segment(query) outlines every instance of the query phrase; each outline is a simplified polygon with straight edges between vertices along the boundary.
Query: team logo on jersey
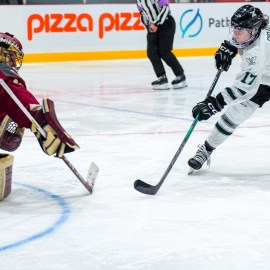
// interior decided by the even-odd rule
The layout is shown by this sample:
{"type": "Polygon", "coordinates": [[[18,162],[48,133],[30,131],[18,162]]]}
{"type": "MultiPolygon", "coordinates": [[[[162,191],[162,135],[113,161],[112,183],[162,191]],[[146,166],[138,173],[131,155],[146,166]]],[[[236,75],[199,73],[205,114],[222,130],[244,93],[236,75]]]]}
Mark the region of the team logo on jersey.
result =
{"type": "Polygon", "coordinates": [[[183,39],[186,35],[191,38],[196,37],[201,31],[203,26],[203,22],[202,17],[200,13],[200,9],[197,9],[197,11],[192,10],[194,9],[189,9],[184,12],[180,18],[180,29],[182,33],[182,37],[183,39]],[[195,16],[194,14],[195,12],[195,16]]]}
{"type": "Polygon", "coordinates": [[[253,56],[255,57],[247,58],[246,57],[247,63],[248,61],[249,66],[257,64],[256,63],[257,56],[253,56]]]}

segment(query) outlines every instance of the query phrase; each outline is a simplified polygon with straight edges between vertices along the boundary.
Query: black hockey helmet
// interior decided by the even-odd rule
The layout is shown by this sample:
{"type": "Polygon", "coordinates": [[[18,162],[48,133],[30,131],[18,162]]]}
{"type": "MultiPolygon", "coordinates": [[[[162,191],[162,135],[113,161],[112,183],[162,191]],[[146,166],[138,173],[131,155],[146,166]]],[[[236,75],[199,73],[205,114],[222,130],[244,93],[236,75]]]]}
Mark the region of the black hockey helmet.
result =
{"type": "Polygon", "coordinates": [[[234,26],[242,28],[252,29],[257,28],[258,30],[261,26],[263,22],[264,17],[263,14],[260,9],[255,7],[251,5],[245,5],[241,7],[234,13],[234,14],[231,19],[231,26],[234,26]]]}
{"type": "Polygon", "coordinates": [[[230,30],[231,34],[230,41],[232,44],[238,48],[243,48],[255,41],[258,37],[260,35],[261,29],[265,28],[267,24],[267,20],[260,9],[255,7],[251,5],[245,5],[241,7],[233,14],[233,15],[231,19],[231,26],[230,30]],[[237,31],[245,30],[249,32],[250,36],[248,40],[246,42],[242,42],[240,43],[234,38],[232,32],[235,30],[239,30],[237,31]]]}
{"type": "Polygon", "coordinates": [[[21,42],[11,34],[6,32],[7,33],[1,33],[0,31],[0,62],[8,65],[16,69],[17,70],[19,70],[22,65],[24,55],[23,50],[23,48],[21,42]]]}

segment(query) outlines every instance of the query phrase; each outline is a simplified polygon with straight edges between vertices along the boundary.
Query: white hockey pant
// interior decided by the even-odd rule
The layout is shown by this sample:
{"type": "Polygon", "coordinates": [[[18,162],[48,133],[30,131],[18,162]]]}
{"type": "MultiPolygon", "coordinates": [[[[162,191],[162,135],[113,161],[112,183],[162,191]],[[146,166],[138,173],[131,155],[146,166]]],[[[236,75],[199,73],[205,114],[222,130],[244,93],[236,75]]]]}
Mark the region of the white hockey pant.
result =
{"type": "Polygon", "coordinates": [[[247,119],[251,117],[251,116],[259,106],[253,102],[249,100],[245,102],[244,102],[234,105],[229,106],[225,113],[220,117],[207,139],[207,141],[211,146],[215,148],[217,147],[225,141],[236,129],[239,125],[247,119]]]}

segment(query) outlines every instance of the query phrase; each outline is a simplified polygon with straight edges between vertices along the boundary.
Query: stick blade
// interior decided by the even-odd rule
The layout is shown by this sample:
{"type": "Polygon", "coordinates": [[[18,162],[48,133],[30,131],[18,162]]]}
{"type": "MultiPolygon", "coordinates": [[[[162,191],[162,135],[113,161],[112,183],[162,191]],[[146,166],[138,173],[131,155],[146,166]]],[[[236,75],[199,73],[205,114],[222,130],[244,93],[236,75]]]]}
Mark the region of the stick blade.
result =
{"type": "Polygon", "coordinates": [[[87,175],[87,182],[91,188],[92,189],[92,193],[93,193],[94,185],[95,185],[95,181],[99,172],[99,169],[97,165],[93,162],[92,162],[89,168],[87,175]]]}
{"type": "Polygon", "coordinates": [[[144,194],[150,195],[154,195],[156,194],[158,189],[156,191],[156,186],[153,186],[147,183],[146,183],[139,179],[137,179],[134,183],[134,188],[138,191],[144,194]]]}

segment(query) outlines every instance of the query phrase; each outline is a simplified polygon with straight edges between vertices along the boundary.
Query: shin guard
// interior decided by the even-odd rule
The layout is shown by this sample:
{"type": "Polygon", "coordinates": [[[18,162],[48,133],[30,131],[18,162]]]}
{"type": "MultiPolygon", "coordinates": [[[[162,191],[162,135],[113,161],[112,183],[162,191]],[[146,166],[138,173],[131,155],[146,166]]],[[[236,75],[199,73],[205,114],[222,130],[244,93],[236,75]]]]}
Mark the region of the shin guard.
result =
{"type": "Polygon", "coordinates": [[[2,200],[8,196],[11,192],[12,178],[12,173],[13,159],[14,159],[12,155],[6,154],[0,154],[0,200],[2,200]]]}

